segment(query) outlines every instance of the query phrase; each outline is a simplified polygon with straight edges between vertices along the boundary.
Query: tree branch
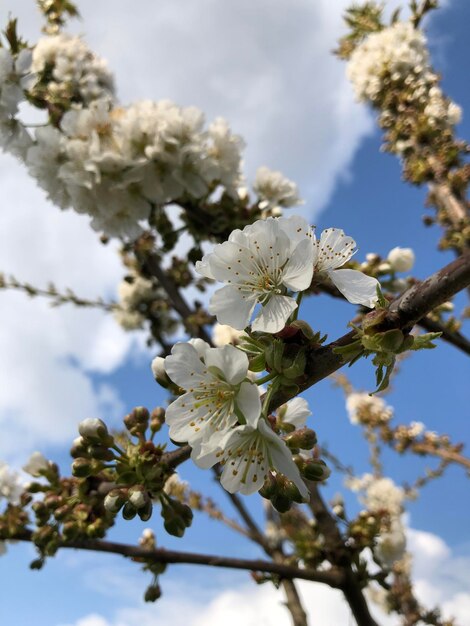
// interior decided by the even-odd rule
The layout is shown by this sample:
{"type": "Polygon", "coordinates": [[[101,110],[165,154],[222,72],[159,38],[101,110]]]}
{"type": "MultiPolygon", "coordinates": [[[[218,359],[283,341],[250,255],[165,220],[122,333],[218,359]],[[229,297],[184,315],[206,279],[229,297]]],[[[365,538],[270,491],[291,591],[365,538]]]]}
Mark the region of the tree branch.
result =
{"type": "MultiPolygon", "coordinates": [[[[334,588],[339,588],[343,583],[343,577],[339,571],[319,571],[304,569],[289,565],[257,559],[246,559],[168,550],[162,548],[152,549],[114,542],[89,539],[64,542],[60,543],[60,548],[82,550],[117,554],[141,561],[150,561],[169,564],[188,564],[242,570],[263,572],[276,575],[290,580],[296,578],[326,584],[334,588]]],[[[32,531],[25,531],[20,534],[7,538],[12,540],[32,542],[32,531]]]]}
{"type": "MultiPolygon", "coordinates": [[[[411,330],[414,325],[431,311],[470,284],[470,254],[465,254],[449,264],[423,281],[414,285],[398,298],[392,302],[382,323],[375,327],[377,332],[381,332],[392,329],[411,330]]],[[[353,343],[356,332],[352,331],[325,346],[312,350],[307,360],[307,366],[304,380],[298,382],[299,394],[346,365],[348,361],[333,351],[337,347],[343,347],[353,343]]],[[[291,391],[287,392],[282,389],[273,397],[269,410],[274,410],[296,395],[291,391]]],[[[372,311],[365,318],[376,315],[372,311]]]]}
{"type": "Polygon", "coordinates": [[[309,506],[316,519],[318,527],[324,538],[330,562],[340,568],[345,576],[341,588],[348,602],[358,626],[379,626],[370,613],[359,582],[351,564],[351,559],[335,520],[329,511],[321,495],[317,483],[309,483],[310,498],[309,506]]]}

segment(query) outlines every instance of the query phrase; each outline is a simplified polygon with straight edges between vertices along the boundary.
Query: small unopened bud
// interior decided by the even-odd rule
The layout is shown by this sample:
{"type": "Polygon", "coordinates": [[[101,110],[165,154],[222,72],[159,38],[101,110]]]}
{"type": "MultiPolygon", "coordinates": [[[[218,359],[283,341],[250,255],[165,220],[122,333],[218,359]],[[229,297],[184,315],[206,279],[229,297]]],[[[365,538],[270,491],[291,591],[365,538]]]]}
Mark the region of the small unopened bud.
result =
{"type": "Polygon", "coordinates": [[[70,453],[73,458],[85,457],[89,457],[88,450],[88,444],[86,440],[81,436],[75,439],[72,444],[71,448],[70,453]]]}
{"type": "Polygon", "coordinates": [[[394,271],[399,272],[406,272],[411,270],[414,264],[415,260],[415,256],[413,250],[410,248],[406,248],[394,247],[389,253],[387,259],[391,266],[394,271]]]}
{"type": "Polygon", "coordinates": [[[158,584],[154,585],[150,585],[147,589],[144,595],[144,598],[145,602],[154,602],[160,598],[162,594],[160,586],[158,584]]]}
{"type": "Polygon", "coordinates": [[[100,418],[88,418],[80,422],[78,430],[81,436],[86,440],[99,442],[109,446],[109,441],[113,441],[109,434],[106,424],[100,418]]]}
{"type": "Polygon", "coordinates": [[[291,449],[295,449],[310,450],[316,445],[317,441],[317,437],[315,431],[306,427],[297,430],[286,435],[284,439],[287,445],[291,449]]]}
{"type": "Polygon", "coordinates": [[[148,493],[144,487],[140,485],[136,485],[131,488],[128,493],[128,499],[137,510],[142,508],[146,505],[149,500],[149,496],[148,493]]]}
{"type": "Polygon", "coordinates": [[[106,510],[113,514],[117,513],[119,511],[126,501],[126,499],[121,490],[117,489],[113,489],[105,496],[104,501],[104,506],[106,510]]]}
{"type": "Polygon", "coordinates": [[[327,479],[330,475],[331,471],[322,460],[318,459],[319,460],[308,459],[310,460],[306,460],[305,464],[301,470],[302,474],[307,480],[318,481],[322,481],[327,479]]]}
{"type": "Polygon", "coordinates": [[[145,522],[149,520],[151,518],[153,510],[153,506],[152,502],[149,497],[147,502],[143,507],[138,510],[138,516],[140,517],[141,521],[145,522]]]}
{"type": "Polygon", "coordinates": [[[108,448],[104,446],[96,445],[90,445],[88,449],[90,456],[91,457],[97,460],[104,461],[112,461],[115,457],[114,453],[108,448]]]}
{"type": "Polygon", "coordinates": [[[283,513],[288,512],[292,505],[292,500],[286,495],[281,494],[279,495],[275,495],[271,498],[271,502],[273,506],[279,513],[283,513]]]}
{"type": "Polygon", "coordinates": [[[156,407],[152,412],[150,418],[150,430],[155,433],[155,432],[159,432],[165,422],[165,410],[161,407],[156,407]]]}
{"type": "Polygon", "coordinates": [[[136,407],[133,411],[124,418],[124,424],[131,434],[136,435],[145,433],[148,426],[150,416],[148,410],[144,407],[136,407]]]}
{"type": "Polygon", "coordinates": [[[166,388],[171,382],[167,375],[164,365],[165,358],[157,356],[153,360],[151,364],[152,373],[156,381],[162,386],[166,388]]]}
{"type": "Polygon", "coordinates": [[[72,464],[72,475],[79,478],[84,478],[90,476],[92,473],[92,464],[90,460],[85,458],[76,458],[72,464]]]}
{"type": "Polygon", "coordinates": [[[125,520],[129,520],[133,519],[136,515],[137,514],[137,510],[135,508],[130,502],[126,502],[124,506],[122,511],[122,515],[125,520]]]}

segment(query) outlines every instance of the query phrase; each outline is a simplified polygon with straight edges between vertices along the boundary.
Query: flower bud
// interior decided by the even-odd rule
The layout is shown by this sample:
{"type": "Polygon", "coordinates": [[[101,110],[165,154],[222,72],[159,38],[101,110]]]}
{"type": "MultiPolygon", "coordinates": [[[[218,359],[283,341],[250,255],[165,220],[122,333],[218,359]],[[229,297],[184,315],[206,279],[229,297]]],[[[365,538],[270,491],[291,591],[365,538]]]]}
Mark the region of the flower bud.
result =
{"type": "Polygon", "coordinates": [[[114,460],[115,456],[111,450],[105,446],[99,445],[90,445],[88,448],[89,453],[91,458],[102,461],[110,461],[114,460]]]}
{"type": "Polygon", "coordinates": [[[90,460],[85,458],[80,457],[74,460],[72,464],[72,475],[79,478],[85,478],[91,475],[93,470],[92,469],[92,464],[90,460]]]}
{"type": "Polygon", "coordinates": [[[391,266],[394,271],[399,272],[406,272],[411,270],[414,264],[415,260],[415,256],[413,250],[410,248],[406,248],[394,247],[389,253],[387,259],[391,266]]]}
{"type": "Polygon", "coordinates": [[[132,435],[144,434],[148,426],[149,421],[150,417],[148,410],[144,407],[136,407],[133,411],[124,418],[124,423],[126,427],[132,435]]]}
{"type": "Polygon", "coordinates": [[[113,489],[105,496],[104,501],[104,506],[109,513],[115,514],[119,512],[119,511],[126,501],[126,499],[121,490],[117,489],[113,489]]]}
{"type": "Polygon", "coordinates": [[[325,462],[319,459],[317,460],[310,459],[305,461],[305,463],[301,470],[302,474],[307,480],[318,481],[322,481],[327,479],[331,475],[331,470],[326,466],[325,462]]]}
{"type": "Polygon", "coordinates": [[[316,445],[317,441],[317,437],[315,431],[306,427],[302,428],[288,434],[283,438],[289,448],[293,450],[297,449],[310,450],[316,445]]]}
{"type": "Polygon", "coordinates": [[[160,598],[162,594],[160,586],[158,584],[154,585],[150,585],[147,589],[144,595],[144,598],[145,602],[154,602],[160,598]]]}
{"type": "Polygon", "coordinates": [[[109,440],[113,441],[109,434],[106,424],[100,418],[88,418],[80,422],[78,430],[81,436],[88,441],[95,441],[109,445],[109,440]]]}
{"type": "Polygon", "coordinates": [[[141,521],[145,522],[149,520],[151,518],[153,510],[153,506],[152,502],[149,497],[147,502],[143,507],[138,510],[138,516],[140,517],[141,521]]]}
{"type": "Polygon", "coordinates": [[[128,493],[128,499],[137,510],[141,509],[146,505],[149,500],[148,494],[145,488],[139,484],[135,486],[131,487],[128,493]]]}
{"type": "Polygon", "coordinates": [[[123,508],[122,515],[125,520],[131,520],[136,516],[137,512],[135,508],[130,502],[126,502],[123,508]]]}
{"type": "Polygon", "coordinates": [[[158,356],[153,359],[151,366],[152,372],[155,379],[162,387],[166,388],[172,384],[171,381],[167,375],[164,365],[165,358],[158,356]]]}
{"type": "Polygon", "coordinates": [[[161,428],[165,422],[165,410],[161,407],[156,407],[152,412],[150,418],[150,429],[152,433],[159,432],[161,428]]]}
{"type": "Polygon", "coordinates": [[[81,436],[75,439],[72,443],[70,453],[73,458],[85,457],[89,457],[88,450],[88,444],[86,440],[81,436]]]}

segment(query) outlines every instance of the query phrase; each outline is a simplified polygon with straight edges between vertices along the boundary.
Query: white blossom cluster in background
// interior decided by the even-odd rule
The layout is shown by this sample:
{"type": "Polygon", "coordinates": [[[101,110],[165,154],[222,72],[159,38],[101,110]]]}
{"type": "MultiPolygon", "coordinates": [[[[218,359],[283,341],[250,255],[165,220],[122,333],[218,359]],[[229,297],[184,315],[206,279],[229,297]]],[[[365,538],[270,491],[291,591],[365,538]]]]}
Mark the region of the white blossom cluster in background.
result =
{"type": "MultiPolygon", "coordinates": [[[[18,473],[11,469],[9,465],[2,461],[0,461],[0,503],[2,499],[13,505],[18,505],[21,494],[24,489],[24,485],[18,473]]],[[[0,556],[6,552],[6,544],[4,541],[0,541],[0,556]]]]}
{"type": "Polygon", "coordinates": [[[32,143],[30,136],[23,126],[17,122],[15,117],[18,111],[19,104],[25,99],[24,90],[29,86],[31,78],[30,73],[31,60],[32,56],[29,50],[22,50],[18,55],[14,56],[6,48],[0,48],[0,146],[18,157],[24,157],[27,149],[32,143]]]}
{"type": "Polygon", "coordinates": [[[328,278],[349,302],[372,308],[376,302],[378,281],[357,270],[339,269],[354,255],[355,241],[340,229],[330,228],[323,231],[318,241],[313,230],[302,217],[261,219],[241,230],[233,231],[226,242],[217,245],[196,264],[196,271],[206,277],[226,284],[214,293],[208,310],[216,316],[219,323],[241,331],[247,327],[254,313],[255,317],[251,324],[252,330],[275,333],[283,329],[288,319],[299,305],[291,293],[304,291],[310,287],[313,277],[328,278]],[[261,305],[260,309],[255,312],[256,305],[261,305]]]}
{"type": "MultiPolygon", "coordinates": [[[[231,493],[238,492],[247,495],[259,490],[263,486],[269,471],[279,472],[291,480],[297,487],[302,497],[306,497],[308,492],[287,445],[272,429],[262,412],[259,389],[248,376],[248,356],[236,347],[229,345],[213,349],[204,340],[194,339],[187,343],[178,343],[173,347],[171,355],[162,360],[158,356],[152,367],[155,375],[161,374],[162,364],[168,378],[185,391],[166,410],[166,422],[169,427],[170,438],[176,441],[189,443],[192,449],[191,457],[200,468],[209,468],[219,462],[222,467],[221,482],[225,489],[231,493]]],[[[290,417],[297,424],[304,423],[308,413],[302,403],[298,403],[290,410],[290,417]]]]}
{"type": "Polygon", "coordinates": [[[401,517],[403,512],[403,503],[405,499],[405,491],[399,487],[389,477],[378,477],[371,474],[365,474],[361,477],[354,477],[346,479],[346,486],[356,492],[361,490],[362,494],[360,500],[367,510],[373,513],[386,514],[385,521],[377,541],[376,554],[386,567],[391,568],[395,562],[400,560],[405,556],[406,538],[401,517]]]}
{"type": "MultiPolygon", "coordinates": [[[[379,105],[386,91],[398,87],[405,87],[413,101],[419,101],[425,105],[424,112],[432,125],[445,123],[455,126],[461,119],[461,108],[444,96],[437,85],[438,77],[431,69],[426,36],[409,22],[398,22],[380,31],[372,33],[353,51],[347,66],[347,76],[351,80],[357,99],[379,105]]],[[[403,151],[407,146],[405,141],[401,147],[403,151]]]]}
{"type": "Polygon", "coordinates": [[[386,404],[384,400],[376,395],[372,396],[367,393],[354,392],[348,395],[346,401],[346,407],[351,424],[376,424],[389,422],[393,415],[393,409],[386,404]]]}
{"type": "Polygon", "coordinates": [[[54,99],[70,100],[74,102],[87,104],[95,100],[102,99],[114,100],[115,95],[113,75],[108,68],[106,62],[92,52],[80,37],[61,33],[57,35],[41,38],[33,50],[31,71],[39,77],[45,72],[51,73],[52,79],[48,81],[48,91],[54,99]]]}
{"type": "Polygon", "coordinates": [[[278,171],[273,171],[265,167],[260,167],[257,171],[253,189],[258,195],[261,201],[259,205],[261,209],[270,209],[275,216],[280,213],[282,207],[289,207],[301,204],[302,202],[298,195],[298,190],[296,184],[292,181],[284,177],[282,173],[278,171]]]}
{"type": "Polygon", "coordinates": [[[169,101],[142,101],[125,108],[110,108],[108,101],[96,100],[89,107],[68,111],[62,119],[60,130],[50,127],[36,130],[35,144],[27,153],[26,164],[31,174],[48,193],[54,203],[62,208],[73,207],[77,212],[91,215],[91,227],[110,236],[136,237],[141,230],[139,222],[148,218],[153,204],[166,204],[188,196],[199,199],[208,194],[219,185],[223,185],[226,191],[234,194],[240,181],[240,155],[243,143],[239,136],[232,135],[226,123],[219,118],[205,130],[203,113],[194,107],[181,108],[169,101]]]}
{"type": "MultiPolygon", "coordinates": [[[[63,209],[72,208],[79,213],[90,215],[92,227],[110,237],[136,238],[141,231],[142,222],[149,218],[153,206],[206,198],[222,190],[235,199],[242,184],[241,155],[244,143],[241,137],[232,133],[226,121],[220,117],[206,127],[203,113],[195,107],[181,107],[168,100],[156,102],[145,100],[121,108],[115,98],[113,77],[104,61],[91,51],[80,37],[62,34],[43,38],[32,50],[22,50],[15,59],[6,49],[0,49],[0,145],[23,160],[31,174],[53,202],[63,209]],[[26,99],[26,88],[33,102],[40,101],[59,116],[55,122],[36,129],[34,134],[16,117],[19,103],[26,99]]],[[[255,184],[261,207],[271,211],[299,203],[296,185],[277,172],[260,167],[255,184]]]]}
{"type": "Polygon", "coordinates": [[[146,319],[143,309],[156,298],[159,296],[158,289],[151,280],[145,278],[137,274],[130,276],[119,284],[118,291],[120,308],[114,312],[114,316],[117,322],[126,330],[132,330],[142,328],[146,319]]]}

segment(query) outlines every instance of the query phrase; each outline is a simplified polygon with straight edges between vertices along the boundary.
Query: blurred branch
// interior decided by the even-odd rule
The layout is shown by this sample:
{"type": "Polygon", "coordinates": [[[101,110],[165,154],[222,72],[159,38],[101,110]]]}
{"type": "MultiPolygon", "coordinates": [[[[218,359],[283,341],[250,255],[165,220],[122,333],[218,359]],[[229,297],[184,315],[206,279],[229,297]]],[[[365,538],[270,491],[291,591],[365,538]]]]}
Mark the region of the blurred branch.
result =
{"type": "Polygon", "coordinates": [[[335,520],[328,509],[321,495],[317,483],[309,483],[310,497],[309,506],[317,522],[320,531],[324,538],[329,561],[343,572],[344,579],[341,588],[348,602],[358,626],[378,626],[377,622],[372,617],[356,574],[353,570],[350,556],[335,520]]]}
{"type": "Polygon", "coordinates": [[[51,306],[55,307],[67,304],[73,304],[79,307],[96,308],[110,312],[120,309],[119,303],[111,302],[106,302],[99,298],[96,300],[90,300],[77,296],[71,289],[67,288],[64,293],[60,292],[53,283],[49,283],[47,289],[42,289],[34,286],[29,283],[20,281],[13,276],[7,277],[0,273],[0,289],[21,291],[32,298],[37,297],[44,297],[51,300],[51,306]]]}

